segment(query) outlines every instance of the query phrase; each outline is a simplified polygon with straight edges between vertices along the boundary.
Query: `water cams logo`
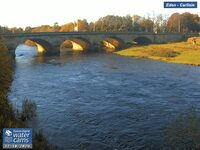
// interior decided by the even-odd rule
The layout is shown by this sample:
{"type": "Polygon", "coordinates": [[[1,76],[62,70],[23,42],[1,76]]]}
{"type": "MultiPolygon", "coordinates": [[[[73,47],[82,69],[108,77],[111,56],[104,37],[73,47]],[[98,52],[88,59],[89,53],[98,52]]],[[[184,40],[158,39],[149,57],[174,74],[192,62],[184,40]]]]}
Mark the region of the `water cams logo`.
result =
{"type": "Polygon", "coordinates": [[[3,149],[32,149],[32,129],[28,128],[4,128],[3,131],[3,149]]]}
{"type": "Polygon", "coordinates": [[[183,2],[179,1],[165,1],[164,4],[164,8],[197,8],[197,1],[181,1],[183,2]]]}

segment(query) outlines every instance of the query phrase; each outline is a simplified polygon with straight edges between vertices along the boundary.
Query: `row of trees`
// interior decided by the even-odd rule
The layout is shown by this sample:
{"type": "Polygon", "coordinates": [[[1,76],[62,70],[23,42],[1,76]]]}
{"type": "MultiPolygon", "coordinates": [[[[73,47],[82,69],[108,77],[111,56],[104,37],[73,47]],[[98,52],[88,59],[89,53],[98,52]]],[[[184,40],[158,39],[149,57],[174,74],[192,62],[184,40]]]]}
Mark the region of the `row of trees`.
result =
{"type": "Polygon", "coordinates": [[[177,32],[188,32],[192,31],[193,32],[197,31],[198,33],[200,30],[200,18],[197,14],[185,13],[181,14],[177,13],[173,13],[175,14],[172,14],[167,23],[167,28],[168,30],[174,32],[172,31],[177,32]]]}
{"type": "Polygon", "coordinates": [[[119,16],[108,15],[104,17],[100,18],[95,22],[92,22],[88,23],[86,19],[80,20],[75,21],[77,22],[72,22],[59,26],[57,22],[52,26],[48,25],[43,25],[35,28],[27,27],[25,29],[19,28],[14,28],[0,27],[0,32],[64,32],[83,31],[81,32],[88,31],[116,31],[121,32],[119,31],[125,32],[123,31],[138,32],[200,32],[200,17],[196,14],[192,14],[187,12],[182,14],[176,13],[173,14],[169,17],[168,17],[161,15],[156,15],[158,16],[153,15],[153,17],[147,16],[149,17],[142,17],[138,15],[134,15],[132,16],[128,15],[123,17],[119,16]]]}

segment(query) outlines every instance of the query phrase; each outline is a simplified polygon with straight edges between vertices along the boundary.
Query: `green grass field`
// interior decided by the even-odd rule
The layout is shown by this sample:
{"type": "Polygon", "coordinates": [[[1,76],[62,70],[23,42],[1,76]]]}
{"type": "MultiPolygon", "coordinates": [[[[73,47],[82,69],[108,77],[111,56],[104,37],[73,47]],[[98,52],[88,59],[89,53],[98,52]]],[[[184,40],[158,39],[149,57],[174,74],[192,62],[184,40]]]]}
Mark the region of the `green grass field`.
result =
{"type": "Polygon", "coordinates": [[[164,61],[172,63],[176,63],[194,65],[200,65],[200,37],[198,38],[197,39],[197,44],[195,45],[194,46],[191,42],[191,38],[186,42],[173,43],[165,44],[155,44],[144,46],[136,46],[123,50],[114,53],[124,56],[137,57],[143,57],[158,60],[164,61]]]}

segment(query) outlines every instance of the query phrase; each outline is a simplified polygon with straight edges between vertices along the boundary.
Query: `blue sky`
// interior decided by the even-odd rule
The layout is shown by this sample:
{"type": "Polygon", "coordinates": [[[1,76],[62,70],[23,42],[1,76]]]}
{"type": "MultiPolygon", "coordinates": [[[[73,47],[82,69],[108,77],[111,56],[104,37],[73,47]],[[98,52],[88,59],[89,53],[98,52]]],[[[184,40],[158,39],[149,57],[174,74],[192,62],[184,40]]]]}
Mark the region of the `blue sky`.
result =
{"type": "MultiPolygon", "coordinates": [[[[200,15],[199,9],[163,9],[163,0],[0,0],[1,4],[0,15],[0,26],[7,26],[11,27],[15,26],[19,27],[32,26],[36,26],[46,24],[53,25],[56,21],[60,25],[64,24],[68,22],[74,21],[77,19],[86,19],[89,21],[96,21],[100,17],[107,15],[119,15],[121,16],[137,14],[143,16],[157,14],[161,13],[167,15],[169,15],[175,12],[180,12],[178,13],[187,12],[195,13],[200,15]]],[[[200,0],[197,0],[199,8],[200,0]]]]}

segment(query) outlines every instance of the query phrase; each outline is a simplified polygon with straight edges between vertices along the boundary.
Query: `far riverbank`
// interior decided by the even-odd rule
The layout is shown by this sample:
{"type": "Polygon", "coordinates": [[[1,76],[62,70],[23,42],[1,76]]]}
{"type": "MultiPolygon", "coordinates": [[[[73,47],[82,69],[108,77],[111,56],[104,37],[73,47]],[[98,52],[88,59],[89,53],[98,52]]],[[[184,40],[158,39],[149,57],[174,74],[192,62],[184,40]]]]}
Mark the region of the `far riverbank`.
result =
{"type": "Polygon", "coordinates": [[[200,37],[196,38],[197,43],[196,44],[192,44],[191,38],[190,40],[189,38],[187,42],[183,42],[166,44],[155,44],[144,46],[136,46],[126,49],[116,52],[115,53],[123,56],[138,57],[150,58],[151,59],[163,61],[171,63],[175,63],[193,65],[200,66],[200,37]]]}

